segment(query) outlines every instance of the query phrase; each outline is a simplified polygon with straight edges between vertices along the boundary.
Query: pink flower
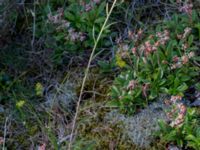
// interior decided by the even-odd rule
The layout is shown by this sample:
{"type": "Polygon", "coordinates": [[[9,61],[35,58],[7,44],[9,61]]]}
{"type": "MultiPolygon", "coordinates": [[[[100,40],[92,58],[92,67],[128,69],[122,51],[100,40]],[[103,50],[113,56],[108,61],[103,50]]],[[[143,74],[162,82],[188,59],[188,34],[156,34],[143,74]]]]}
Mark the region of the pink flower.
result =
{"type": "Polygon", "coordinates": [[[135,38],[134,37],[134,32],[129,30],[128,33],[128,37],[131,39],[135,38]]]}
{"type": "Polygon", "coordinates": [[[137,50],[134,46],[132,49],[132,53],[135,55],[137,52],[137,50]]]}
{"type": "Polygon", "coordinates": [[[158,47],[160,44],[160,42],[158,40],[155,44],[154,42],[154,46],[158,47]]]}
{"type": "Polygon", "coordinates": [[[162,33],[161,32],[157,32],[156,35],[157,37],[161,37],[162,35],[162,33]]]}
{"type": "Polygon", "coordinates": [[[171,99],[169,99],[173,102],[177,102],[177,101],[182,99],[182,96],[177,95],[175,96],[171,96],[171,99]]]}
{"type": "Polygon", "coordinates": [[[180,40],[182,37],[182,35],[181,34],[177,34],[177,38],[180,40]]]}
{"type": "Polygon", "coordinates": [[[154,45],[152,48],[152,51],[156,51],[157,49],[156,45],[155,47],[154,45]]]}
{"type": "Polygon", "coordinates": [[[195,56],[195,53],[194,52],[190,52],[188,55],[189,58],[191,58],[195,56]]]}
{"type": "Polygon", "coordinates": [[[142,90],[143,96],[145,96],[146,99],[147,95],[147,91],[149,87],[149,84],[147,83],[142,86],[142,90]]]}
{"type": "Polygon", "coordinates": [[[145,48],[144,46],[145,50],[145,55],[147,55],[157,50],[157,47],[156,46],[152,46],[150,43],[150,41],[146,41],[145,44],[145,48]]]}
{"type": "Polygon", "coordinates": [[[150,47],[151,45],[149,41],[146,41],[145,44],[146,47],[150,47]]]}
{"type": "Polygon", "coordinates": [[[188,56],[185,55],[181,57],[182,63],[183,64],[187,64],[189,60],[188,56]]]}
{"type": "Polygon", "coordinates": [[[135,80],[131,80],[129,83],[128,87],[127,88],[127,89],[132,90],[137,86],[138,82],[135,80]]]}
{"type": "Polygon", "coordinates": [[[154,35],[151,34],[149,37],[149,39],[153,39],[154,35]]]}
{"type": "Polygon", "coordinates": [[[90,4],[86,4],[85,7],[85,11],[88,12],[92,9],[92,6],[90,4]]]}
{"type": "Polygon", "coordinates": [[[178,63],[172,64],[171,69],[181,68],[182,67],[182,63],[180,62],[176,62],[178,63]]]}
{"type": "Polygon", "coordinates": [[[42,145],[38,147],[38,150],[46,150],[46,144],[44,142],[42,145]]]}
{"type": "Polygon", "coordinates": [[[165,36],[169,37],[170,34],[168,30],[164,30],[164,32],[165,36]]]}
{"type": "Polygon", "coordinates": [[[181,114],[185,115],[187,110],[186,106],[183,104],[182,103],[179,109],[180,109],[180,114],[181,114]]]}
{"type": "Polygon", "coordinates": [[[187,26],[184,30],[184,33],[182,38],[184,39],[185,38],[191,33],[192,29],[188,27],[187,26]]]}
{"type": "Polygon", "coordinates": [[[0,137],[0,144],[1,146],[4,142],[4,138],[2,137],[0,137]]]}
{"type": "Polygon", "coordinates": [[[140,29],[139,30],[137,33],[139,37],[142,35],[143,31],[144,30],[140,29]]]}
{"type": "Polygon", "coordinates": [[[182,49],[185,50],[188,48],[188,44],[186,43],[182,45],[182,49]]]}

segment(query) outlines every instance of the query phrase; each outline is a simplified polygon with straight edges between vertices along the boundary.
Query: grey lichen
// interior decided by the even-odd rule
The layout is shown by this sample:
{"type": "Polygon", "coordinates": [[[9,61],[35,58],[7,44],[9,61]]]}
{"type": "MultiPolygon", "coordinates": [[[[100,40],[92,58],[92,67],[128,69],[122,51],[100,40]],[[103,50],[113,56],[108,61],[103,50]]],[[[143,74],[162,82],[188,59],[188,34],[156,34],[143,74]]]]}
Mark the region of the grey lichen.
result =
{"type": "Polygon", "coordinates": [[[77,97],[75,89],[75,84],[71,82],[67,82],[63,84],[58,84],[60,85],[56,86],[54,91],[49,92],[46,96],[46,100],[45,105],[48,107],[58,106],[63,108],[67,110],[71,110],[73,107],[72,108],[72,104],[73,106],[77,99],[77,97]]]}
{"type": "Polygon", "coordinates": [[[164,104],[164,99],[163,97],[159,100],[149,105],[149,106],[142,110],[138,113],[132,116],[126,116],[122,114],[121,114],[116,110],[114,110],[108,113],[105,119],[108,121],[110,121],[119,122],[117,121],[123,122],[124,126],[123,127],[125,134],[127,134],[134,144],[135,144],[142,148],[149,148],[151,143],[154,139],[154,133],[159,130],[158,120],[163,120],[167,121],[167,117],[165,113],[165,112],[168,108],[168,106],[164,104]]]}

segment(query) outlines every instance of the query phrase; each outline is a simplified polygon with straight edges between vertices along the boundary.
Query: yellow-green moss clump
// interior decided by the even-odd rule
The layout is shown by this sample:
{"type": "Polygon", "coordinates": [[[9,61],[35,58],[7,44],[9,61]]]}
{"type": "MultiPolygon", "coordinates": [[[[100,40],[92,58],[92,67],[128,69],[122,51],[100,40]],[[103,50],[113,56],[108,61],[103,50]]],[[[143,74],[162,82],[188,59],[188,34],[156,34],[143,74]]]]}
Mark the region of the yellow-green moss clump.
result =
{"type": "Polygon", "coordinates": [[[101,150],[104,149],[111,149],[124,150],[128,149],[133,150],[131,149],[136,149],[136,147],[126,136],[123,132],[123,124],[119,122],[113,123],[108,122],[104,120],[105,114],[110,110],[104,107],[103,107],[101,103],[91,104],[93,102],[91,101],[83,106],[79,115],[78,123],[78,127],[77,131],[78,135],[77,140],[75,143],[75,146],[77,141],[82,141],[82,143],[78,145],[80,146],[78,147],[88,147],[89,144],[93,149],[101,150]]]}

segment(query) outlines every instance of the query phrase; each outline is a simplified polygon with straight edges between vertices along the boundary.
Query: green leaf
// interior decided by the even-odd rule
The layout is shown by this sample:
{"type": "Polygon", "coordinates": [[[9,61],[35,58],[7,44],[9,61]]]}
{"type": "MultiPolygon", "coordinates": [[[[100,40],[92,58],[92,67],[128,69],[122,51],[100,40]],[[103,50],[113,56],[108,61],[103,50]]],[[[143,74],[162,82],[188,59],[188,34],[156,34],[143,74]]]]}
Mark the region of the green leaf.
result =
{"type": "Polygon", "coordinates": [[[180,85],[180,81],[177,76],[174,81],[174,87],[178,87],[180,85]]]}
{"type": "Polygon", "coordinates": [[[71,21],[75,21],[75,16],[71,13],[69,11],[65,11],[65,13],[64,14],[67,19],[71,21]]]}
{"type": "Polygon", "coordinates": [[[187,140],[191,140],[195,141],[196,137],[195,136],[190,134],[191,135],[187,135],[186,138],[187,140]]]}
{"type": "Polygon", "coordinates": [[[97,24],[103,23],[105,20],[105,18],[103,17],[101,17],[95,20],[96,25],[97,24]]]}
{"type": "Polygon", "coordinates": [[[183,92],[188,89],[188,87],[186,83],[184,83],[177,88],[177,89],[179,92],[183,92]]]}
{"type": "Polygon", "coordinates": [[[192,58],[193,60],[200,61],[200,56],[195,56],[197,57],[192,58]]]}
{"type": "Polygon", "coordinates": [[[198,91],[200,91],[200,83],[196,83],[195,86],[198,91]]]}
{"type": "Polygon", "coordinates": [[[167,88],[163,87],[161,87],[160,90],[161,91],[164,93],[169,94],[169,90],[167,88]]]}
{"type": "Polygon", "coordinates": [[[162,79],[159,83],[159,86],[163,86],[166,82],[166,79],[162,79]]]}
{"type": "Polygon", "coordinates": [[[119,96],[120,92],[118,88],[116,86],[112,86],[112,90],[111,88],[112,92],[112,96],[116,97],[119,96]]]}
{"type": "Polygon", "coordinates": [[[156,98],[158,93],[154,90],[151,90],[149,97],[150,100],[152,100],[156,98]]]}
{"type": "Polygon", "coordinates": [[[108,107],[119,107],[120,105],[119,101],[117,100],[113,100],[106,103],[107,108],[108,107]]]}
{"type": "Polygon", "coordinates": [[[180,77],[182,82],[185,82],[191,80],[191,77],[187,75],[181,75],[181,77],[180,77]]]}
{"type": "Polygon", "coordinates": [[[194,38],[193,34],[192,36],[191,34],[188,39],[188,46],[190,47],[192,45],[194,38]]]}

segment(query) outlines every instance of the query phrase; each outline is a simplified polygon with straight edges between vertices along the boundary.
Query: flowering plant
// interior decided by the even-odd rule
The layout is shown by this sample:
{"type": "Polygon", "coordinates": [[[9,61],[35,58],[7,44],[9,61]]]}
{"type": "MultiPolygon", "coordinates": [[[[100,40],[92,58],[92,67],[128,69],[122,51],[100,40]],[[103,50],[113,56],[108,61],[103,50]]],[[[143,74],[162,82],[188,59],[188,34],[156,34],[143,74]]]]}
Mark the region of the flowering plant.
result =
{"type": "Polygon", "coordinates": [[[192,13],[194,17],[191,24],[191,18],[187,14],[181,15],[174,15],[172,21],[166,21],[163,26],[159,25],[155,26],[155,31],[153,31],[146,33],[140,29],[140,30],[130,34],[133,39],[133,43],[130,43],[131,46],[127,46],[129,51],[123,49],[119,49],[117,57],[121,54],[121,59],[127,63],[123,63],[128,71],[125,71],[118,76],[115,81],[110,94],[112,99],[111,104],[117,106],[124,112],[130,113],[129,109],[130,110],[135,110],[130,112],[132,113],[138,110],[135,108],[140,108],[148,104],[148,102],[154,100],[162,93],[170,95],[177,95],[184,96],[184,92],[196,81],[195,77],[198,77],[199,73],[199,68],[192,62],[198,57],[196,52],[197,48],[194,40],[198,40],[198,33],[196,33],[196,29],[195,25],[199,19],[195,14],[195,12],[192,13]]]}
{"type": "MultiPolygon", "coordinates": [[[[160,131],[156,134],[160,137],[161,141],[162,142],[166,144],[171,143],[175,144],[180,147],[186,149],[192,148],[198,150],[200,145],[200,121],[198,117],[197,116],[199,115],[195,109],[189,108],[188,108],[186,113],[185,110],[186,109],[180,109],[185,112],[184,118],[180,117],[178,117],[170,124],[168,124],[162,121],[159,121],[160,131]]],[[[179,115],[180,116],[181,112],[179,115]]]]}
{"type": "MultiPolygon", "coordinates": [[[[78,2],[71,0],[66,5],[66,7],[58,8],[52,8],[52,10],[48,12],[43,12],[46,14],[47,20],[45,23],[38,19],[37,26],[38,24],[36,35],[41,38],[41,36],[45,36],[45,44],[47,48],[53,50],[52,58],[54,63],[58,64],[62,64],[66,55],[64,54],[72,55],[86,51],[84,50],[90,51],[94,44],[94,39],[98,32],[99,33],[101,27],[104,21],[106,16],[106,12],[104,10],[107,2],[102,2],[99,0],[94,0],[87,2],[82,1],[78,2]],[[42,26],[39,25],[42,24],[42,26]]],[[[108,46],[109,42],[106,43],[104,38],[111,32],[107,26],[102,35],[102,38],[99,43],[99,45],[104,46],[108,46]]],[[[47,8],[43,9],[47,11],[47,8]]]]}

